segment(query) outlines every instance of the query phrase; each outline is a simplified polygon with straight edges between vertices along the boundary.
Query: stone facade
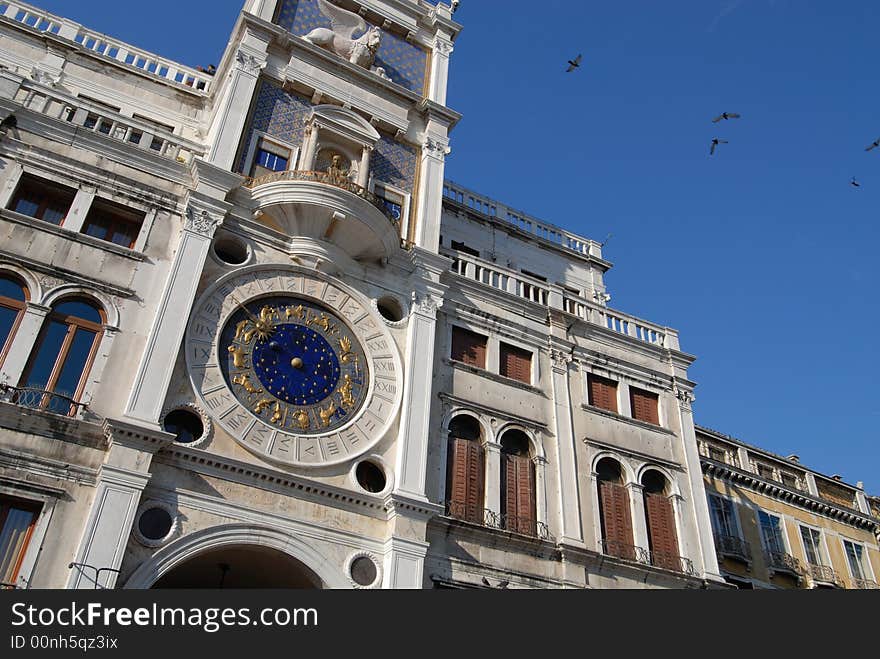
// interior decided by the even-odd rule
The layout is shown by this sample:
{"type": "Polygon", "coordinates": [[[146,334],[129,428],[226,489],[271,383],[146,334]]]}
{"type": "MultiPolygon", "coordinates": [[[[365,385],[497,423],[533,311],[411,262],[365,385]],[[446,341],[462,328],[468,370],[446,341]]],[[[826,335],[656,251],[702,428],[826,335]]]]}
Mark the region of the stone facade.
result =
{"type": "Polygon", "coordinates": [[[18,588],[268,587],[383,588],[686,588],[726,586],[717,558],[687,371],[695,357],[681,351],[675,331],[609,308],[601,245],[443,180],[449,136],[460,116],[446,105],[448,61],[459,29],[447,5],[416,1],[248,0],[215,73],[188,68],[17,1],[0,3],[0,237],[0,309],[4,323],[0,359],[0,517],[4,532],[0,582],[18,588]],[[327,12],[341,12],[366,35],[333,33],[327,12]],[[371,47],[371,65],[338,52],[371,47]]]}

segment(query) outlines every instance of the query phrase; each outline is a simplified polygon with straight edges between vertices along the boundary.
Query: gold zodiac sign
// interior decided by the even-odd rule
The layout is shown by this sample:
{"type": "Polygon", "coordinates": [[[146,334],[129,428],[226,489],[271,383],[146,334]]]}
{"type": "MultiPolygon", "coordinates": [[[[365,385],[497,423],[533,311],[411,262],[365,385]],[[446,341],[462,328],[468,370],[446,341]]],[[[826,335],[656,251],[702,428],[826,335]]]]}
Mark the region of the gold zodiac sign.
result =
{"type": "Polygon", "coordinates": [[[230,345],[227,350],[232,355],[233,359],[233,363],[236,368],[246,368],[245,357],[246,359],[247,354],[243,348],[234,345],[230,345]]]}
{"type": "Polygon", "coordinates": [[[351,362],[357,363],[357,355],[351,351],[352,343],[350,338],[344,336],[339,339],[339,344],[342,351],[340,358],[341,362],[345,364],[351,362]]]}
{"type": "Polygon", "coordinates": [[[254,408],[254,412],[257,414],[261,414],[265,410],[271,406],[273,401],[269,399],[262,399],[258,401],[254,408]]]}
{"type": "Polygon", "coordinates": [[[276,402],[274,407],[273,414],[270,420],[271,423],[279,423],[282,419],[282,415],[280,403],[276,402]]]}
{"type": "Polygon", "coordinates": [[[333,401],[330,401],[328,408],[326,410],[319,407],[318,412],[324,427],[326,427],[330,425],[332,417],[338,409],[333,401]]]}
{"type": "Polygon", "coordinates": [[[336,333],[336,328],[332,326],[329,318],[326,314],[322,314],[319,316],[312,316],[309,320],[307,324],[314,324],[318,326],[323,329],[327,333],[336,333]]]}
{"type": "Polygon", "coordinates": [[[354,406],[355,403],[353,395],[353,382],[349,374],[345,374],[343,380],[343,384],[339,386],[339,391],[343,408],[350,409],[354,406]]]}
{"type": "Polygon", "coordinates": [[[236,326],[236,331],[235,340],[241,339],[248,344],[255,335],[262,340],[266,340],[276,329],[273,320],[278,317],[277,311],[273,308],[265,305],[260,311],[259,317],[252,316],[248,319],[240,321],[236,326]]]}
{"type": "Polygon", "coordinates": [[[310,419],[308,415],[305,411],[300,410],[294,414],[294,420],[297,425],[300,429],[304,431],[308,429],[310,425],[310,419]]]}
{"type": "Polygon", "coordinates": [[[298,320],[302,320],[304,318],[305,312],[303,305],[299,305],[296,307],[287,307],[285,312],[285,316],[288,320],[292,317],[298,320]]]}
{"type": "Polygon", "coordinates": [[[233,383],[242,386],[248,394],[256,394],[263,393],[263,389],[256,388],[250,381],[248,373],[245,373],[233,378],[233,383]]]}

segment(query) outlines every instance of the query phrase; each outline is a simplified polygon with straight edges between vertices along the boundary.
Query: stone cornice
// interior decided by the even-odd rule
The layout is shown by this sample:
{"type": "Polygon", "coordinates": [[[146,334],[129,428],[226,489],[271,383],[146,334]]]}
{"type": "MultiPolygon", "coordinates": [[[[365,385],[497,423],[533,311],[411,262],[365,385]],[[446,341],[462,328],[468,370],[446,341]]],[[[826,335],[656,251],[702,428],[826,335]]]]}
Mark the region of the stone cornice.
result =
{"type": "Polygon", "coordinates": [[[304,477],[222,456],[215,455],[201,450],[188,448],[175,443],[162,451],[154,458],[156,462],[208,476],[297,497],[315,503],[348,510],[379,519],[387,519],[389,515],[385,500],[379,497],[326,484],[304,477]]]}
{"type": "Polygon", "coordinates": [[[24,408],[14,404],[0,401],[0,428],[46,437],[95,449],[102,450],[107,447],[107,443],[101,431],[101,426],[91,420],[79,419],[63,416],[42,410],[24,408]]]}
{"type": "Polygon", "coordinates": [[[118,419],[105,419],[102,426],[104,435],[109,440],[111,445],[120,445],[151,453],[155,453],[161,449],[172,444],[175,439],[174,435],[158,428],[154,428],[118,419]]]}
{"type": "Polygon", "coordinates": [[[854,509],[844,508],[805,492],[790,489],[781,484],[764,479],[757,475],[723,463],[700,456],[701,465],[703,473],[709,476],[744,487],[763,495],[845,523],[877,533],[880,529],[880,521],[854,509]]]}
{"type": "Polygon", "coordinates": [[[406,496],[406,495],[399,492],[393,492],[386,497],[384,504],[385,511],[391,516],[402,515],[409,517],[415,516],[427,519],[442,514],[444,509],[442,505],[406,496]]]}
{"type": "Polygon", "coordinates": [[[500,384],[509,386],[529,392],[530,394],[544,398],[548,398],[544,391],[540,388],[490,371],[444,357],[443,362],[455,369],[463,370],[488,379],[500,384]]]}
{"type": "Polygon", "coordinates": [[[547,432],[548,428],[548,423],[541,421],[523,417],[473,402],[444,392],[440,392],[437,397],[447,403],[478,411],[491,416],[541,431],[547,432]]]}
{"type": "Polygon", "coordinates": [[[676,437],[675,433],[664,427],[629,417],[620,414],[612,411],[586,404],[581,404],[581,409],[588,412],[600,415],[650,431],[669,436],[676,437]]]}
{"type": "Polygon", "coordinates": [[[553,559],[558,556],[557,545],[552,541],[530,536],[523,535],[441,515],[439,515],[431,520],[430,524],[441,526],[449,531],[468,536],[483,546],[503,546],[506,551],[517,551],[535,556],[540,558],[553,559]]]}

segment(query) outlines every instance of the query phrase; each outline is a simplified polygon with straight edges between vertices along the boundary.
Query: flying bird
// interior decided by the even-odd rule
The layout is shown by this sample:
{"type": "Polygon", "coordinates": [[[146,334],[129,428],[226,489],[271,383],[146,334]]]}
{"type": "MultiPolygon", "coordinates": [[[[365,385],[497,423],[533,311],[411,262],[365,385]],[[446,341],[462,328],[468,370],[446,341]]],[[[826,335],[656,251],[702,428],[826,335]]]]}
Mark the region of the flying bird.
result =
{"type": "Polygon", "coordinates": [[[491,587],[491,584],[485,576],[484,575],[481,579],[482,584],[488,587],[491,587]]]}
{"type": "Polygon", "coordinates": [[[728,142],[727,140],[723,140],[718,138],[713,138],[710,148],[710,155],[714,155],[716,147],[720,144],[727,144],[728,142]]]}
{"type": "Polygon", "coordinates": [[[577,57],[572,60],[568,60],[569,65],[565,72],[570,72],[574,70],[579,67],[582,60],[582,55],[578,53],[577,57]]]}
{"type": "Polygon", "coordinates": [[[857,188],[860,187],[860,182],[859,184],[855,178],[856,177],[852,177],[851,182],[850,180],[850,185],[857,188]]]}
{"type": "Polygon", "coordinates": [[[717,123],[722,120],[737,119],[741,117],[741,115],[737,113],[731,113],[725,112],[713,119],[713,123],[717,123]]]}
{"type": "Polygon", "coordinates": [[[879,146],[880,146],[880,138],[876,140],[864,150],[869,151],[870,151],[875,148],[879,146]]]}

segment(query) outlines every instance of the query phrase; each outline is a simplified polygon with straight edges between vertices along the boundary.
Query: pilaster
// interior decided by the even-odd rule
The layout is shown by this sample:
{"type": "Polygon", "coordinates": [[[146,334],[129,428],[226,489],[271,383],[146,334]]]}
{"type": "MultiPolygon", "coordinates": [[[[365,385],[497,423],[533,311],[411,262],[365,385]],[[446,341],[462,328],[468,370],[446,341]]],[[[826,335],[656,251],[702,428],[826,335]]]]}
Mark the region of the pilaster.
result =
{"type": "Polygon", "coordinates": [[[108,452],[100,472],[93,502],[67,585],[71,589],[114,588],[117,577],[142,493],[150,479],[149,469],[153,455],[164,446],[170,445],[174,439],[173,435],[116,420],[107,419],[104,423],[104,432],[109,440],[108,452]]]}
{"type": "Polygon", "coordinates": [[[485,473],[484,477],[485,489],[484,508],[499,514],[504,513],[503,503],[501,500],[501,480],[503,476],[501,472],[501,445],[494,442],[488,441],[483,444],[486,458],[485,461],[485,473]]]}
{"type": "Polygon", "coordinates": [[[560,526],[560,542],[583,546],[584,541],[577,475],[577,460],[571,404],[569,365],[571,361],[569,355],[551,344],[550,353],[552,363],[551,368],[551,375],[555,432],[558,451],[558,462],[560,526]]]}

